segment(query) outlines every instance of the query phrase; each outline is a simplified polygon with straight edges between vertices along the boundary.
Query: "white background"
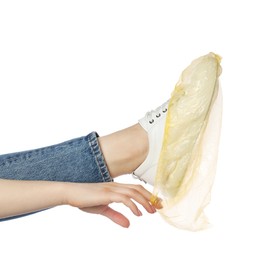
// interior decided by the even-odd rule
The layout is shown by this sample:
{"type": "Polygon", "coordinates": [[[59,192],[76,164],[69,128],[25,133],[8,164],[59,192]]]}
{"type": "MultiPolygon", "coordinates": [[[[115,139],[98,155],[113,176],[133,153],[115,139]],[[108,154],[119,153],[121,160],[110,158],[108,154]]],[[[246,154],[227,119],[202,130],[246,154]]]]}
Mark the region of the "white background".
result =
{"type": "MultiPolygon", "coordinates": [[[[259,92],[259,66],[260,52],[259,27],[260,21],[258,1],[249,0],[211,1],[207,0],[155,1],[47,1],[0,1],[0,154],[45,146],[81,136],[95,130],[102,135],[121,129],[133,124],[149,110],[158,106],[168,98],[183,69],[194,59],[211,51],[223,56],[221,82],[223,90],[224,103],[223,124],[217,173],[212,193],[212,200],[206,211],[213,226],[208,230],[196,233],[176,229],[164,222],[158,214],[150,215],[143,210],[143,217],[139,218],[132,215],[129,210],[119,205],[114,205],[129,217],[131,224],[130,229],[123,229],[102,216],[90,215],[69,207],[60,207],[28,217],[0,224],[0,258],[5,260],[14,259],[143,259],[209,259],[259,259],[260,223],[259,202],[260,196],[259,159],[259,115],[260,111],[259,92]]],[[[129,176],[118,181],[134,182],[129,176]]]]}

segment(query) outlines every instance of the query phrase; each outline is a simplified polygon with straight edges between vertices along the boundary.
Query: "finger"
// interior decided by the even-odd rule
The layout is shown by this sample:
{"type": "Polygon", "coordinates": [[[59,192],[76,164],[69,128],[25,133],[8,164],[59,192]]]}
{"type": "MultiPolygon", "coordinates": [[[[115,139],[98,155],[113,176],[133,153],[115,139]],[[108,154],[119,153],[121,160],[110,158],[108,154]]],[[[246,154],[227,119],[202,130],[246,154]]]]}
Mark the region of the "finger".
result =
{"type": "Polygon", "coordinates": [[[151,199],[150,197],[150,203],[157,209],[162,209],[163,207],[162,203],[162,199],[161,199],[155,195],[152,195],[151,199]]]}
{"type": "Polygon", "coordinates": [[[131,185],[130,187],[136,190],[142,194],[147,200],[149,200],[153,194],[142,186],[143,185],[131,185]]]}
{"type": "Polygon", "coordinates": [[[117,193],[113,193],[115,194],[111,195],[111,203],[113,202],[122,203],[127,207],[137,216],[141,216],[142,214],[140,210],[139,210],[137,206],[131,199],[128,195],[117,193]]]}
{"type": "Polygon", "coordinates": [[[100,214],[108,218],[114,222],[115,223],[125,228],[128,228],[130,225],[130,223],[128,219],[122,214],[109,207],[107,207],[106,210],[100,214]]]}
{"type": "Polygon", "coordinates": [[[144,207],[145,208],[147,212],[151,213],[155,213],[156,211],[154,207],[150,202],[151,201],[146,199],[148,198],[146,198],[140,193],[136,190],[134,189],[131,190],[130,189],[128,195],[134,200],[144,207]]]}
{"type": "Polygon", "coordinates": [[[141,185],[134,185],[137,187],[133,187],[136,189],[146,197],[144,198],[147,198],[155,210],[156,209],[162,209],[163,205],[162,207],[162,199],[148,191],[141,185]]]}
{"type": "Polygon", "coordinates": [[[115,187],[120,188],[126,188],[126,187],[128,188],[137,190],[139,192],[148,200],[152,197],[153,194],[142,186],[142,185],[131,184],[115,183],[114,182],[115,187]]]}
{"type": "Polygon", "coordinates": [[[156,211],[155,207],[152,205],[151,204],[150,199],[152,196],[147,190],[148,194],[146,197],[144,194],[145,189],[142,189],[142,186],[138,187],[138,185],[126,185],[117,188],[117,192],[122,194],[126,195],[137,202],[141,205],[150,213],[155,213],[156,211]]]}

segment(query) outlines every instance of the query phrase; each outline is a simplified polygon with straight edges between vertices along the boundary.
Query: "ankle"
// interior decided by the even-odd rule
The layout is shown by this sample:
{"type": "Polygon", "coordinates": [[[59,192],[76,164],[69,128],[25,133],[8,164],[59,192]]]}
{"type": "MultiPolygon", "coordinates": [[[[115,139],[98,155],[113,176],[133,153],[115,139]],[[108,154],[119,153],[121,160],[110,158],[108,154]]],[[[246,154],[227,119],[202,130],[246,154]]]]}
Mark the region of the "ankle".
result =
{"type": "Polygon", "coordinates": [[[137,168],[141,165],[146,158],[148,154],[149,150],[149,142],[147,133],[142,126],[138,123],[132,127],[132,137],[130,141],[129,139],[129,147],[130,151],[132,160],[133,158],[133,163],[131,171],[131,173],[137,168]]]}
{"type": "Polygon", "coordinates": [[[106,162],[109,171],[112,178],[114,178],[124,174],[128,174],[133,172],[145,159],[148,153],[149,148],[148,137],[146,132],[138,123],[130,127],[111,134],[106,136],[100,137],[99,140],[100,146],[106,162]]]}

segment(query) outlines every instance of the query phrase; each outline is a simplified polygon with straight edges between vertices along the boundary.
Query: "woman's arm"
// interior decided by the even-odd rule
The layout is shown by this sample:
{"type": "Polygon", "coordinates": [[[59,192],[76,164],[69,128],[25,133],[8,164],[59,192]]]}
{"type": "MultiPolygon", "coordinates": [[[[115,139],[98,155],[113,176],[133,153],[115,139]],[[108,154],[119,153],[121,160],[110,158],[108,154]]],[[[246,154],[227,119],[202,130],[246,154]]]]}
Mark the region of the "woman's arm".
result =
{"type": "Polygon", "coordinates": [[[10,217],[12,216],[19,215],[36,211],[64,204],[63,203],[63,187],[62,183],[56,182],[34,181],[27,181],[5,180],[0,179],[0,218],[10,217]]]}
{"type": "Polygon", "coordinates": [[[128,227],[130,223],[125,216],[109,207],[108,205],[114,202],[121,203],[130,208],[133,213],[138,216],[142,215],[135,202],[137,202],[143,206],[149,213],[153,213],[157,210],[151,205],[150,200],[153,195],[142,186],[138,185],[122,184],[113,182],[105,183],[70,183],[60,182],[38,181],[27,181],[5,180],[0,179],[0,218],[4,218],[12,216],[24,214],[61,205],[69,205],[75,207],[77,207],[86,212],[100,214],[106,216],[116,223],[124,227],[128,227]]]}

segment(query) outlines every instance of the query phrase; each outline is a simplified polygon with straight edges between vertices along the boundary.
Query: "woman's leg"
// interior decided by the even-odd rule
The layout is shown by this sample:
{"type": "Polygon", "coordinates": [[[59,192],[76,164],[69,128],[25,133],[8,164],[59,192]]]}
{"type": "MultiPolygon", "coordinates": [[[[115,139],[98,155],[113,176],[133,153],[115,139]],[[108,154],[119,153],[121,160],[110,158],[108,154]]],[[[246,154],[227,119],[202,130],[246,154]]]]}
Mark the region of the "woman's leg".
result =
{"type": "Polygon", "coordinates": [[[135,124],[133,126],[99,138],[99,143],[108,167],[108,169],[113,179],[121,175],[134,172],[135,169],[140,166],[147,156],[148,151],[149,147],[147,134],[140,124],[135,124]]]}
{"type": "Polygon", "coordinates": [[[147,154],[148,148],[148,144],[147,135],[143,128],[138,124],[103,137],[100,137],[94,132],[85,137],[77,138],[60,144],[33,150],[3,155],[0,155],[0,178],[5,179],[28,180],[43,180],[56,181],[79,182],[99,182],[108,181],[123,174],[130,173],[134,171],[144,160],[147,154]]]}
{"type": "Polygon", "coordinates": [[[94,131],[87,136],[74,139],[55,145],[33,150],[9,154],[3,155],[0,156],[0,179],[31,180],[44,180],[53,181],[76,182],[100,182],[113,181],[109,173],[98,143],[98,136],[94,131]]]}

